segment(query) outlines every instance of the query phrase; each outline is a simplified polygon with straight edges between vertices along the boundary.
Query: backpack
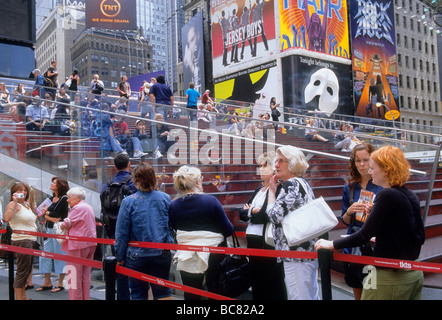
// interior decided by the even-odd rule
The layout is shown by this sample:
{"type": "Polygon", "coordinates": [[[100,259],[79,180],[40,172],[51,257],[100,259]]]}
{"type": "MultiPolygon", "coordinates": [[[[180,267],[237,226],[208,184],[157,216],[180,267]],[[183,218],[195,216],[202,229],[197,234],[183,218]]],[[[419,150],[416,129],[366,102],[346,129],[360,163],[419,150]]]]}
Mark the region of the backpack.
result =
{"type": "Polygon", "coordinates": [[[133,193],[128,184],[131,178],[131,175],[128,175],[123,181],[119,182],[114,182],[112,178],[107,184],[106,188],[100,196],[102,213],[103,215],[103,221],[109,236],[113,235],[115,231],[115,227],[118,214],[121,204],[122,200],[133,193]]]}
{"type": "Polygon", "coordinates": [[[48,77],[48,71],[46,71],[43,76],[44,76],[44,86],[47,87],[56,87],[56,86],[53,80],[48,77]]]}

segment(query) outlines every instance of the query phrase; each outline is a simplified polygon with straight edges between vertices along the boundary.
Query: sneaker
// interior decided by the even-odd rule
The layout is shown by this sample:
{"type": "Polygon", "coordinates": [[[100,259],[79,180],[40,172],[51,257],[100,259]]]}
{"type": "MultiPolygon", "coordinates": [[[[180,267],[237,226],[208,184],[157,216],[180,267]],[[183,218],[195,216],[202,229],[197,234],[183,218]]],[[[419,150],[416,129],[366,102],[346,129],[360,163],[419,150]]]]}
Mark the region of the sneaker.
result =
{"type": "Polygon", "coordinates": [[[120,152],[117,154],[121,154],[128,155],[128,153],[124,150],[120,152]]]}
{"type": "Polygon", "coordinates": [[[163,156],[159,150],[159,148],[157,148],[154,153],[155,159],[162,158],[163,156]]]}
{"type": "Polygon", "coordinates": [[[136,158],[140,158],[145,155],[147,154],[139,150],[138,150],[134,153],[134,157],[136,158]]]}

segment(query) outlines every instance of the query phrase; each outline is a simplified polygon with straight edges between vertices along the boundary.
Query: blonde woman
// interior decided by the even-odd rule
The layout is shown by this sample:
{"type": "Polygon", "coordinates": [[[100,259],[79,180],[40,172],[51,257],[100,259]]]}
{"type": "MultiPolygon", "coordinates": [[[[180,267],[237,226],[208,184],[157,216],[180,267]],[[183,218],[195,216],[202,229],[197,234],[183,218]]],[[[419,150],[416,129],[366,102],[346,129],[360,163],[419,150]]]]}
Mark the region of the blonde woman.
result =
{"type": "MultiPolygon", "coordinates": [[[[170,224],[172,228],[177,234],[177,244],[217,246],[226,246],[226,238],[233,234],[233,226],[227,217],[223,208],[217,198],[203,193],[201,172],[197,167],[182,166],[173,175],[175,189],[178,191],[178,197],[171,202],[169,209],[170,224]]],[[[219,288],[220,262],[224,256],[215,254],[178,251],[174,258],[177,263],[177,268],[180,272],[183,284],[203,290],[204,279],[207,286],[207,291],[215,293],[220,293],[219,288]]],[[[200,296],[185,292],[184,296],[186,300],[195,300],[200,299],[200,296]]]]}
{"type": "MultiPolygon", "coordinates": [[[[266,225],[269,221],[266,211],[268,202],[268,192],[270,184],[270,180],[273,173],[273,163],[275,156],[275,152],[267,152],[258,157],[257,161],[259,168],[259,177],[262,181],[262,185],[258,187],[244,206],[239,211],[239,215],[242,221],[248,221],[246,232],[247,247],[255,249],[272,249],[274,248],[266,244],[264,234],[266,225]]],[[[253,300],[286,300],[285,289],[281,264],[277,263],[276,258],[272,257],[267,257],[249,256],[251,282],[252,286],[253,300]]]]}

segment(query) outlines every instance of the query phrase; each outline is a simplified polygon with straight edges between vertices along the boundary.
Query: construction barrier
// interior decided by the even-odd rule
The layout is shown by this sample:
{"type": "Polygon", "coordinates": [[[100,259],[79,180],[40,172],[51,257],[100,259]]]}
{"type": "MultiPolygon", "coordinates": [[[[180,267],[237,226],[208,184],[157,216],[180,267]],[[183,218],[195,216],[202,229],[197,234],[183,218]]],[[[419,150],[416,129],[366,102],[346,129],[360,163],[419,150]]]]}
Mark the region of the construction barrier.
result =
{"type": "MultiPolygon", "coordinates": [[[[223,254],[269,257],[312,259],[318,259],[321,274],[322,300],[331,300],[331,262],[335,261],[348,262],[390,268],[404,269],[435,273],[442,273],[442,264],[415,261],[391,259],[343,254],[328,250],[320,250],[317,252],[285,251],[226,247],[216,247],[172,244],[163,243],[141,242],[129,242],[129,246],[145,248],[153,248],[167,250],[182,250],[223,254]]],[[[188,292],[212,299],[221,300],[236,300],[231,298],[187,286],[164,279],[158,278],[148,275],[117,265],[115,257],[106,257],[103,262],[60,254],[51,253],[43,251],[18,247],[9,245],[1,244],[0,250],[2,250],[58,260],[89,266],[93,268],[105,270],[107,265],[110,270],[108,274],[112,276],[106,277],[105,271],[106,291],[106,300],[115,300],[115,278],[112,274],[118,273],[145,281],[151,283],[164,286],[169,288],[188,292]]],[[[116,240],[101,238],[93,238],[64,235],[59,235],[17,230],[13,233],[44,237],[80,241],[91,242],[99,244],[114,245],[116,240]]],[[[6,232],[2,229],[0,233],[6,232]]]]}

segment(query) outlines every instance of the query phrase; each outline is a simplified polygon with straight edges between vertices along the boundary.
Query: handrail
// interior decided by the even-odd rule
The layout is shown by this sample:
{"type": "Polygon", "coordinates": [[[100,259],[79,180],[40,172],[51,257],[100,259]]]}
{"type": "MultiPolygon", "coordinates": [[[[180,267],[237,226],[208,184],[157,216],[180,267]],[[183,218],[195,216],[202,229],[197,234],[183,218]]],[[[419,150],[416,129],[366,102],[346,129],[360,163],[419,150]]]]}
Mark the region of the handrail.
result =
{"type": "MultiPolygon", "coordinates": [[[[302,151],[311,154],[336,159],[348,161],[350,157],[304,148],[298,148],[302,151]]],[[[80,109],[112,115],[118,116],[122,116],[120,113],[87,107],[57,102],[59,104],[80,109]]],[[[141,120],[154,123],[163,123],[162,121],[134,116],[129,114],[125,114],[124,117],[136,120],[141,120]]],[[[305,126],[294,124],[290,124],[261,119],[260,121],[276,124],[280,124],[298,127],[305,129],[305,126]]],[[[419,175],[427,175],[427,173],[423,171],[413,169],[409,169],[411,173],[419,175]]],[[[283,146],[285,144],[262,141],[262,143],[279,147],[283,146]]],[[[235,138],[247,141],[255,141],[257,139],[240,136],[235,138]]],[[[184,129],[189,129],[189,126],[167,123],[172,126],[184,129]]],[[[212,133],[213,129],[192,128],[196,129],[200,132],[212,133]]],[[[353,135],[366,138],[373,139],[373,136],[358,133],[353,135]]],[[[436,146],[414,142],[407,142],[407,143],[430,147],[434,147],[436,146]]],[[[224,116],[241,118],[250,120],[250,118],[241,116],[236,116],[225,114],[221,114],[224,116]]],[[[383,137],[374,137],[377,139],[384,141],[388,141],[392,140],[391,138],[383,137]]],[[[223,132],[217,132],[218,135],[230,137],[232,135],[223,132]]],[[[39,101],[54,102],[51,100],[42,99],[37,97],[32,98],[39,101]]],[[[329,132],[336,132],[336,130],[318,128],[318,130],[329,132]]],[[[176,106],[182,110],[195,111],[194,109],[176,106]]],[[[209,111],[203,110],[200,112],[210,113],[209,111]]],[[[162,106],[161,104],[150,103],[154,105],[162,106]]]]}
{"type": "MultiPolygon", "coordinates": [[[[304,148],[299,148],[304,152],[308,154],[316,155],[334,159],[348,161],[350,157],[304,148]]],[[[425,206],[424,218],[427,218],[431,197],[431,193],[434,183],[438,161],[436,160],[433,164],[433,168],[431,176],[430,187],[425,206]]],[[[121,114],[115,112],[102,110],[94,108],[59,102],[54,103],[62,105],[72,108],[121,116],[121,114]]],[[[202,129],[197,127],[192,127],[190,122],[185,125],[170,123],[167,124],[176,128],[191,129],[196,130],[199,132],[213,133],[213,129],[202,129]]],[[[376,139],[388,142],[397,142],[397,140],[384,137],[375,137],[368,135],[357,133],[352,133],[356,136],[372,139],[376,139]]],[[[441,147],[429,144],[425,144],[417,142],[401,141],[401,143],[413,144],[434,149],[437,148],[436,155],[440,155],[440,151],[441,147]]],[[[305,129],[305,126],[301,125],[282,122],[276,122],[269,120],[260,119],[259,121],[286,126],[290,126],[305,129]]],[[[138,117],[130,114],[125,114],[124,117],[152,123],[163,123],[162,121],[158,121],[151,119],[138,117]]],[[[283,143],[280,143],[258,140],[266,145],[271,145],[277,147],[283,146],[283,143]]],[[[242,136],[235,136],[235,138],[251,142],[256,141],[256,139],[242,136]]],[[[419,175],[427,175],[427,173],[423,171],[413,169],[409,169],[411,173],[419,175]]],[[[225,117],[235,117],[248,120],[252,118],[225,114],[219,114],[225,117]]],[[[36,100],[40,103],[44,101],[49,102],[53,102],[55,101],[42,99],[38,97],[28,97],[34,100],[36,100]]],[[[185,103],[179,103],[176,107],[182,110],[192,111],[196,111],[180,105],[185,103]]],[[[331,133],[336,132],[336,130],[317,128],[319,130],[331,133]]],[[[218,135],[232,137],[232,135],[224,132],[217,132],[218,135]]],[[[19,94],[17,96],[27,97],[27,96],[19,94]]],[[[152,105],[158,105],[149,102],[148,103],[152,105]]],[[[199,111],[209,113],[208,111],[203,111],[199,111]]],[[[215,113],[214,115],[220,115],[215,113]]]]}
{"type": "MultiPolygon", "coordinates": [[[[376,119],[363,117],[354,115],[338,114],[331,114],[335,117],[359,119],[361,120],[361,122],[345,120],[345,122],[370,127],[376,127],[387,128],[392,129],[391,127],[378,125],[374,125],[363,123],[363,120],[368,121],[380,121],[384,123],[389,124],[390,122],[386,120],[382,119],[376,119]]],[[[214,98],[214,104],[221,104],[232,107],[238,107],[241,105],[255,105],[257,104],[249,102],[232,100],[227,100],[217,101],[220,99],[214,98]]],[[[424,132],[413,130],[401,128],[405,123],[398,122],[397,124],[401,126],[395,130],[407,131],[407,132],[425,135],[441,137],[442,134],[436,134],[428,132],[422,133],[424,132]]],[[[0,77],[0,81],[16,83],[17,84],[22,83],[26,83],[34,87],[38,87],[30,80],[20,80],[5,78],[0,77]]],[[[105,88],[105,91],[112,93],[109,97],[119,98],[119,94],[118,91],[110,88],[105,88]]],[[[329,121],[344,121],[342,120],[325,118],[317,116],[317,113],[321,113],[320,111],[309,111],[314,114],[316,114],[312,117],[329,121]]],[[[298,114],[290,112],[283,111],[282,114],[291,115],[299,117],[305,116],[307,115],[298,114]]],[[[79,88],[87,91],[85,92],[80,91],[81,94],[86,94],[89,87],[85,86],[79,86],[79,88]]],[[[176,101],[183,100],[181,101],[186,101],[185,97],[175,96],[176,101]]],[[[298,110],[302,112],[308,111],[310,110],[295,108],[291,108],[294,110],[298,110]]],[[[427,127],[436,129],[440,129],[439,127],[426,125],[424,126],[427,127]]],[[[67,89],[63,89],[67,92],[74,93],[74,92],[67,89]]],[[[47,87],[41,86],[44,88],[55,89],[53,88],[47,87]]],[[[135,101],[135,99],[129,98],[130,101],[135,101]]],[[[10,92],[9,95],[17,95],[10,92]]],[[[135,93],[139,93],[138,91],[135,93]]]]}
{"type": "MultiPolygon", "coordinates": [[[[331,114],[337,118],[347,118],[360,119],[360,122],[355,121],[325,118],[316,114],[321,112],[310,111],[313,115],[298,114],[284,111],[282,114],[298,117],[306,117],[306,116],[327,121],[339,121],[366,127],[385,129],[406,132],[423,136],[436,137],[442,138],[442,133],[438,134],[429,132],[425,132],[402,128],[403,123],[399,122],[395,123],[400,126],[393,128],[388,126],[376,125],[365,123],[362,121],[380,121],[386,124],[391,123],[383,119],[374,119],[352,115],[338,114],[331,114]]],[[[215,100],[215,104],[219,104],[221,103],[229,107],[239,107],[234,103],[254,105],[255,104],[243,101],[225,100],[219,102],[215,100]]],[[[104,90],[112,93],[110,95],[106,93],[107,97],[120,99],[118,91],[111,89],[104,90]]],[[[13,79],[0,78],[0,81],[4,80],[9,82],[22,83],[25,81],[20,81],[13,79]]],[[[186,99],[184,97],[176,96],[175,97],[176,102],[185,103],[186,99]]],[[[128,101],[139,102],[141,101],[131,98],[125,100],[128,101]]],[[[295,108],[292,110],[298,110],[302,112],[309,111],[304,109],[295,108]]],[[[83,90],[87,90],[89,87],[79,86],[83,90]]],[[[74,92],[64,88],[67,93],[76,93],[74,92]]],[[[427,125],[426,127],[441,129],[435,126],[432,127],[427,125]]],[[[284,125],[289,125],[292,123],[284,122],[284,125]]],[[[33,88],[40,86],[33,84],[33,88]]],[[[11,95],[17,96],[17,94],[9,93],[11,95]]],[[[48,87],[42,86],[44,88],[55,89],[48,87]]],[[[83,94],[87,94],[87,92],[79,92],[83,94]]],[[[31,82],[28,79],[26,82],[31,82]]]]}
{"type": "MultiPolygon", "coordinates": [[[[416,131],[416,130],[405,129],[401,127],[393,127],[377,125],[370,124],[353,121],[341,120],[326,118],[315,115],[304,115],[293,113],[284,112],[287,115],[292,115],[298,117],[310,117],[314,119],[318,119],[326,121],[337,121],[344,122],[350,124],[355,124],[359,126],[369,127],[376,128],[385,128],[389,130],[409,132],[409,133],[413,133],[425,136],[429,136],[442,137],[442,134],[438,134],[427,132],[416,131]]],[[[334,114],[335,116],[344,117],[357,118],[371,120],[376,121],[380,121],[377,119],[373,119],[353,116],[338,114],[334,114]]],[[[386,121],[381,119],[381,121],[385,122],[386,121]]],[[[400,122],[395,124],[401,124],[400,122]]],[[[301,108],[297,110],[302,110],[301,108]]],[[[433,126],[435,128],[439,128],[434,126],[433,126]]]]}

